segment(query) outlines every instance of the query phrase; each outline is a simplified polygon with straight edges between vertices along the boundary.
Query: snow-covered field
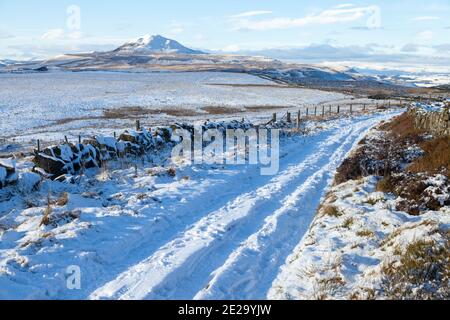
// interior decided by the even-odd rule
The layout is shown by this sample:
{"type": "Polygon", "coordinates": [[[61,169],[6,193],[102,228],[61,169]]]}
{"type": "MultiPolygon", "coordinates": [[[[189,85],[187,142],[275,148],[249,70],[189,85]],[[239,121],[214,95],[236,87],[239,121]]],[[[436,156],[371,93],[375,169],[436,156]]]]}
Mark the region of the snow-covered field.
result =
{"type": "Polygon", "coordinates": [[[246,74],[203,72],[177,73],[164,72],[160,73],[92,72],[51,72],[53,73],[0,74],[0,131],[2,137],[30,136],[36,138],[36,133],[43,134],[43,139],[55,133],[71,134],[70,130],[85,133],[94,127],[97,134],[101,128],[125,128],[133,125],[134,119],[139,118],[150,125],[161,124],[166,120],[172,122],[176,119],[197,115],[204,119],[208,117],[214,118],[214,111],[209,113],[203,108],[214,107],[238,109],[253,115],[261,108],[289,108],[340,100],[349,97],[336,93],[279,86],[273,82],[246,74]],[[125,108],[133,108],[130,112],[125,108]],[[171,111],[168,116],[165,112],[171,111]]]}
{"type": "MultiPolygon", "coordinates": [[[[158,171],[154,166],[164,162],[164,154],[152,164],[143,162],[136,169],[130,164],[117,164],[109,169],[87,171],[76,185],[45,181],[38,192],[31,192],[23,185],[8,187],[0,191],[0,298],[115,299],[265,299],[287,258],[302,240],[315,216],[316,210],[334,177],[335,171],[352,148],[363,138],[370,128],[395,115],[396,111],[383,113],[346,118],[309,125],[314,129],[310,135],[284,138],[281,143],[280,172],[273,177],[261,176],[259,166],[185,166],[170,164],[176,168],[176,178],[158,171]],[[81,290],[69,290],[66,285],[66,268],[72,265],[81,266],[81,290]],[[48,193],[54,201],[51,221],[45,225],[40,225],[46,209],[48,193]]],[[[31,163],[23,162],[17,165],[22,172],[30,168],[31,163]]]]}

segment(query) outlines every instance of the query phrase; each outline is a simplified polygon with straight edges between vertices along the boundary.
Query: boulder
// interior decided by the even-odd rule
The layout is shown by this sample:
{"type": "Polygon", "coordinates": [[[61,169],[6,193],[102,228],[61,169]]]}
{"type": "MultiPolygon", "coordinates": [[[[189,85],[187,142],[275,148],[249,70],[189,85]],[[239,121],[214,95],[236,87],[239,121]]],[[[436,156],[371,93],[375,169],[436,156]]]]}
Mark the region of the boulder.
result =
{"type": "Polygon", "coordinates": [[[126,131],[119,136],[119,142],[125,142],[125,152],[128,153],[135,154],[139,155],[144,153],[149,150],[155,146],[155,141],[151,133],[144,129],[140,132],[130,131],[126,131]]]}
{"type": "Polygon", "coordinates": [[[117,140],[113,137],[109,137],[97,136],[92,139],[87,140],[83,141],[83,144],[90,145],[96,149],[99,156],[97,159],[99,161],[115,159],[118,155],[117,144],[117,140]]]}
{"type": "Polygon", "coordinates": [[[56,158],[58,157],[47,155],[48,152],[42,153],[44,152],[39,152],[41,153],[36,153],[34,159],[33,158],[33,163],[40,168],[44,169],[46,173],[50,174],[52,176],[59,176],[63,174],[68,173],[68,170],[66,164],[63,160],[56,158]]]}
{"type": "Polygon", "coordinates": [[[161,137],[164,142],[167,143],[171,142],[172,136],[172,129],[170,128],[158,128],[156,131],[156,136],[157,136],[161,137]]]}
{"type": "Polygon", "coordinates": [[[14,160],[10,159],[0,158],[0,189],[4,187],[9,184],[14,183],[17,181],[17,176],[15,168],[15,164],[14,160]]]}
{"type": "Polygon", "coordinates": [[[21,173],[19,176],[18,183],[18,187],[19,191],[25,194],[38,190],[42,178],[39,174],[31,172],[24,172],[26,173],[21,173]]]}
{"type": "Polygon", "coordinates": [[[84,168],[88,169],[93,168],[97,168],[101,167],[102,157],[101,159],[101,154],[99,149],[90,144],[86,145],[81,146],[80,154],[80,163],[84,168]]]}

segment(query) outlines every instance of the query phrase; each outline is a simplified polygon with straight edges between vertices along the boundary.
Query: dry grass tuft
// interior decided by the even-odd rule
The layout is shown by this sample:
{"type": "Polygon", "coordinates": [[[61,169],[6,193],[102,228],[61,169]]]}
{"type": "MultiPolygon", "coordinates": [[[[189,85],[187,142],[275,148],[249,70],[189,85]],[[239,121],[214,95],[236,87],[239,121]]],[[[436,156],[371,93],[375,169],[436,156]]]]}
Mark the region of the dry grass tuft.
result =
{"type": "Polygon", "coordinates": [[[336,206],[332,205],[327,205],[322,208],[322,211],[323,215],[333,217],[337,217],[335,218],[342,216],[343,214],[336,206]]]}
{"type": "Polygon", "coordinates": [[[360,230],[362,231],[358,231],[356,234],[358,237],[371,238],[375,237],[375,233],[373,231],[369,230],[360,230]]]}
{"type": "Polygon", "coordinates": [[[39,226],[48,226],[50,223],[50,217],[53,211],[52,206],[51,208],[50,192],[47,196],[47,206],[44,212],[44,213],[43,217],[39,226]]]}
{"type": "Polygon", "coordinates": [[[378,182],[376,186],[376,191],[378,192],[389,193],[393,193],[395,189],[395,184],[394,186],[393,180],[391,175],[387,175],[378,182]]]}
{"type": "Polygon", "coordinates": [[[409,245],[401,255],[399,262],[386,265],[383,269],[383,290],[390,299],[412,299],[416,300],[445,299],[450,299],[450,236],[443,234],[445,241],[444,245],[438,244],[432,241],[417,241],[409,245]]]}
{"type": "Polygon", "coordinates": [[[343,228],[350,229],[351,227],[354,223],[354,218],[347,218],[344,222],[342,226],[343,228]]]}
{"type": "Polygon", "coordinates": [[[69,201],[69,194],[66,192],[64,192],[58,200],[57,198],[56,205],[61,207],[67,205],[69,201]]]}

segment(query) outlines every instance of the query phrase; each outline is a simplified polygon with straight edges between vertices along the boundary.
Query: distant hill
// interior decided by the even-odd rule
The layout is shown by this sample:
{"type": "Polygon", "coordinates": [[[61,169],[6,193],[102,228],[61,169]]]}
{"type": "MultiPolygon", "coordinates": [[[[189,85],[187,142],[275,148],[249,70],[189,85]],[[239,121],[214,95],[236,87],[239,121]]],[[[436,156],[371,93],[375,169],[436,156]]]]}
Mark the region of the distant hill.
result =
{"type": "Polygon", "coordinates": [[[78,72],[83,71],[147,72],[159,72],[163,71],[178,72],[234,72],[251,74],[281,83],[319,89],[329,89],[348,92],[351,88],[392,89],[393,83],[376,77],[359,73],[355,69],[344,67],[329,67],[318,65],[291,63],[286,63],[279,60],[260,56],[256,56],[229,54],[209,54],[188,48],[178,42],[159,35],[147,35],[126,43],[114,50],[103,52],[75,53],[67,54],[40,61],[21,62],[0,67],[0,72],[12,72],[16,73],[39,72],[66,71],[78,72]]]}
{"type": "Polygon", "coordinates": [[[204,54],[204,52],[199,51],[188,48],[182,45],[178,42],[174,40],[166,38],[160,35],[146,35],[137,39],[126,43],[112,52],[123,54],[146,53],[165,53],[188,54],[204,54]]]}

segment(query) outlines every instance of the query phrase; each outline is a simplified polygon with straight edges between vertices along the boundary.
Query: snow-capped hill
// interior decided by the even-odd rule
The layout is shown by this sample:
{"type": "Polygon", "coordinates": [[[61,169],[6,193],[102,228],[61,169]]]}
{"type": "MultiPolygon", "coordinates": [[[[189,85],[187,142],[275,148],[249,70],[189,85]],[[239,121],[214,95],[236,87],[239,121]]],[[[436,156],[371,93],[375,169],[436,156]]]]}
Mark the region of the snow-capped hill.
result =
{"type": "Polygon", "coordinates": [[[129,42],[116,49],[114,52],[121,53],[166,53],[189,54],[203,54],[203,52],[190,49],[182,45],[178,42],[174,40],[166,38],[162,36],[158,35],[153,36],[151,35],[146,35],[135,40],[129,42]]]}
{"type": "Polygon", "coordinates": [[[0,66],[4,66],[11,65],[17,63],[17,61],[9,59],[2,59],[4,60],[0,60],[0,66]]]}

